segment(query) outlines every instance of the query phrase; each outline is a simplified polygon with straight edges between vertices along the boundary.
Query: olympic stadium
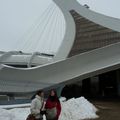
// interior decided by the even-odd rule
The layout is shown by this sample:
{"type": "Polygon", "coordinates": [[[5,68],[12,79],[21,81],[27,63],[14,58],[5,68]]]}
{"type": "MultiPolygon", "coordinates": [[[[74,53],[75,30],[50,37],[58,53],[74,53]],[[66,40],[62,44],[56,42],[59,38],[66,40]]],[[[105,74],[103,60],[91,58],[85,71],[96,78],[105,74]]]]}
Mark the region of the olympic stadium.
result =
{"type": "Polygon", "coordinates": [[[66,0],[53,0],[47,8],[42,15],[43,20],[39,18],[35,23],[16,43],[12,50],[6,50],[2,48],[0,51],[0,91],[1,95],[6,95],[14,97],[16,95],[23,95],[30,94],[40,89],[44,89],[55,88],[59,91],[61,91],[65,85],[74,83],[79,84],[84,87],[83,88],[84,93],[90,92],[95,95],[105,95],[120,96],[120,42],[120,20],[116,18],[109,17],[95,12],[91,10],[85,6],[80,5],[76,0],[69,0],[69,2],[66,0]],[[54,44],[60,40],[61,38],[61,42],[56,45],[54,44]],[[50,32],[46,26],[51,27],[50,32]],[[49,32],[50,33],[46,36],[44,34],[49,32]],[[57,31],[56,28],[60,28],[57,31]]]}

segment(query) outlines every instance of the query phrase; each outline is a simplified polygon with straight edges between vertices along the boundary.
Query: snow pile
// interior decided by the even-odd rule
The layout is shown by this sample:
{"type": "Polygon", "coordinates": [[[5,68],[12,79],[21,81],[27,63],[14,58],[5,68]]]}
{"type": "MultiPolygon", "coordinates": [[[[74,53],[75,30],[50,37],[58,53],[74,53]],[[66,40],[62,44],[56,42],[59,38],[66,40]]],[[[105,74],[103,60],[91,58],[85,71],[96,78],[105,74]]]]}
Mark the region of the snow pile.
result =
{"type": "Polygon", "coordinates": [[[0,109],[0,120],[26,120],[27,115],[30,113],[30,109],[28,108],[16,108],[8,110],[0,109]]]}
{"type": "Polygon", "coordinates": [[[83,97],[81,97],[76,99],[74,98],[73,98],[65,102],[60,103],[62,104],[62,111],[60,116],[60,120],[77,120],[91,118],[97,118],[98,116],[96,114],[97,109],[89,102],[83,97]]]}
{"type": "Polygon", "coordinates": [[[3,109],[0,109],[0,120],[13,120],[14,119],[14,115],[10,113],[12,112],[8,111],[7,111],[3,109]]]}
{"type": "Polygon", "coordinates": [[[59,102],[65,102],[66,100],[66,98],[65,97],[61,97],[59,100],[61,101],[59,102]]]}
{"type": "MultiPolygon", "coordinates": [[[[73,98],[67,101],[61,102],[62,108],[62,110],[59,120],[77,120],[91,118],[97,118],[98,116],[96,114],[97,109],[89,102],[83,97],[81,97],[76,99],[74,98],[73,98]]],[[[2,109],[0,109],[0,120],[25,120],[27,116],[30,112],[30,108],[15,108],[13,109],[8,110],[2,109]]],[[[45,116],[44,115],[44,120],[45,120],[45,116]]],[[[61,101],[63,101],[62,99],[61,101]]]]}

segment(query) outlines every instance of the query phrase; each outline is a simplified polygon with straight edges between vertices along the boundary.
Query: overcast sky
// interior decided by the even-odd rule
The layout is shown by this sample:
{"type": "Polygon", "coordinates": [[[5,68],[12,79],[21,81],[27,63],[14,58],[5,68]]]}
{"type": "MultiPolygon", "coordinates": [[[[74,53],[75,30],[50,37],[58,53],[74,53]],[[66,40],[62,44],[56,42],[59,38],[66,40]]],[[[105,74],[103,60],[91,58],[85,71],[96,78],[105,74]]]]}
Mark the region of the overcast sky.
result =
{"type": "Polygon", "coordinates": [[[33,23],[41,14],[50,3],[48,2],[51,0],[0,0],[0,50],[8,50],[12,48],[14,43],[21,38],[24,34],[30,27],[33,23]]]}
{"type": "Polygon", "coordinates": [[[82,5],[87,4],[90,8],[91,9],[97,12],[110,16],[117,18],[120,18],[120,11],[119,13],[120,9],[120,0],[78,0],[82,5]]]}
{"type": "MultiPolygon", "coordinates": [[[[13,46],[14,43],[21,38],[24,34],[36,20],[43,12],[49,5],[51,2],[51,0],[0,0],[0,50],[10,50],[13,46]]],[[[119,14],[120,8],[120,0],[78,0],[82,5],[87,4],[91,7],[89,8],[95,11],[106,15],[111,16],[118,18],[120,18],[120,12],[119,14]]],[[[68,1],[69,3],[69,0],[68,1]]]]}

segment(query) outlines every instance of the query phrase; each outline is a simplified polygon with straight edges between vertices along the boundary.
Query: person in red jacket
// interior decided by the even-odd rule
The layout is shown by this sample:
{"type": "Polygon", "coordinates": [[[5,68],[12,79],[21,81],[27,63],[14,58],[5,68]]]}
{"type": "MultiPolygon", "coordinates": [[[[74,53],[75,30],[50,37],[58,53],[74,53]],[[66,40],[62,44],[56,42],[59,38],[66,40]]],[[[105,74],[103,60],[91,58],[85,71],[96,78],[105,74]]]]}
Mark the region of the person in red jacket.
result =
{"type": "Polygon", "coordinates": [[[50,93],[50,94],[47,100],[45,105],[46,113],[46,119],[49,120],[58,120],[61,112],[61,105],[56,92],[55,90],[51,90],[50,93]]]}

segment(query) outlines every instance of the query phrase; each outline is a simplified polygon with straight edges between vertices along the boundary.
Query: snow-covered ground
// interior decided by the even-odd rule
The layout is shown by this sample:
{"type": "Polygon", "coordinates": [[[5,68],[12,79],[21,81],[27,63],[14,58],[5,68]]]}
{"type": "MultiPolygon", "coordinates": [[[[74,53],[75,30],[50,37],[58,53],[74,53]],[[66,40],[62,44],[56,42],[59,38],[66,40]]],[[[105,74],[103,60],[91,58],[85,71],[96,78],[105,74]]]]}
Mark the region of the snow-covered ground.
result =
{"type": "MultiPolygon", "coordinates": [[[[65,101],[63,102],[64,99],[63,98],[61,102],[62,108],[62,110],[59,120],[78,120],[90,118],[97,118],[98,116],[96,114],[97,109],[88,101],[83,97],[79,97],[81,98],[73,98],[67,101],[65,101]]],[[[27,116],[30,112],[30,108],[15,108],[8,110],[0,108],[0,120],[25,120],[27,116]]],[[[44,115],[44,120],[45,120],[45,116],[44,115]]]]}

